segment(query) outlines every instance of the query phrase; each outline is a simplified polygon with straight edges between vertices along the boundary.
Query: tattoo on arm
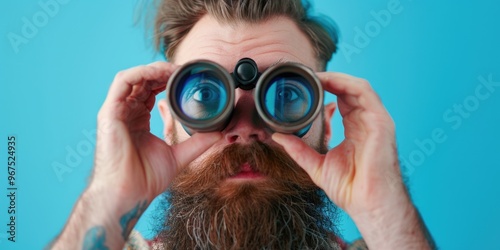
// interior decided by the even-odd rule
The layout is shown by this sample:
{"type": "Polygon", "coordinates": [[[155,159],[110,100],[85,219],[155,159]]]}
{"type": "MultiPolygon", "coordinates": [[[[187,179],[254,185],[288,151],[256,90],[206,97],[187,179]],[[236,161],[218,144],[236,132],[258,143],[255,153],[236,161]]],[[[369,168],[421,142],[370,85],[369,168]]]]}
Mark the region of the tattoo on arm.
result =
{"type": "Polygon", "coordinates": [[[130,232],[140,217],[142,213],[146,210],[147,206],[147,201],[143,201],[141,205],[141,201],[132,209],[127,213],[123,215],[120,219],[120,225],[122,229],[122,236],[125,241],[128,237],[130,232]]]}
{"type": "Polygon", "coordinates": [[[85,250],[109,250],[109,249],[105,244],[106,239],[105,230],[102,226],[95,226],[87,231],[84,238],[83,245],[82,249],[85,250]]]}
{"type": "MultiPolygon", "coordinates": [[[[106,240],[106,232],[103,226],[95,226],[88,230],[84,237],[82,249],[87,250],[110,250],[105,244],[106,240]]],[[[142,203],[140,202],[133,208],[125,214],[120,218],[120,225],[122,229],[122,235],[124,240],[127,239],[130,232],[142,213],[144,212],[147,207],[147,201],[143,201],[142,203]]]]}

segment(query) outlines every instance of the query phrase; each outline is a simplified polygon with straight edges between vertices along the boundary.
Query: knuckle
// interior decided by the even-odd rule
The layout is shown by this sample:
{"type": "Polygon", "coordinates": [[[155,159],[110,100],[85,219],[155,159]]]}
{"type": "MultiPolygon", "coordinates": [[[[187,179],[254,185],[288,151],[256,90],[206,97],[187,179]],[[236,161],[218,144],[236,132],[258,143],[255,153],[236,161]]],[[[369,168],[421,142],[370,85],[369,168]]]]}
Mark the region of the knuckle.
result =
{"type": "Polygon", "coordinates": [[[394,121],[390,116],[387,123],[390,130],[394,132],[396,128],[396,125],[394,121]]]}
{"type": "Polygon", "coordinates": [[[147,66],[160,67],[164,66],[168,66],[169,64],[168,62],[160,61],[157,61],[153,62],[147,65],[147,66]]]}
{"type": "Polygon", "coordinates": [[[370,90],[372,89],[371,85],[368,80],[361,78],[359,78],[358,81],[359,84],[363,89],[370,90]]]}
{"type": "Polygon", "coordinates": [[[384,125],[384,129],[388,135],[393,136],[395,135],[395,127],[394,122],[393,122],[389,120],[390,121],[386,121],[386,123],[384,125]]]}
{"type": "Polygon", "coordinates": [[[369,113],[371,114],[366,114],[366,116],[364,116],[364,120],[369,123],[373,130],[371,131],[377,131],[383,133],[389,132],[387,133],[392,134],[393,134],[395,130],[395,124],[391,117],[387,114],[373,113],[369,113]]]}
{"type": "Polygon", "coordinates": [[[395,129],[395,127],[394,122],[390,119],[386,119],[388,118],[384,119],[382,123],[379,125],[381,125],[381,129],[383,129],[389,133],[394,133],[395,129]]]}
{"type": "Polygon", "coordinates": [[[100,123],[107,119],[109,115],[109,111],[108,113],[104,108],[101,108],[101,111],[100,109],[97,115],[97,122],[100,123]]]}
{"type": "Polygon", "coordinates": [[[123,80],[126,74],[126,70],[121,70],[123,71],[119,71],[118,74],[117,72],[114,78],[115,81],[118,81],[123,80]]]}

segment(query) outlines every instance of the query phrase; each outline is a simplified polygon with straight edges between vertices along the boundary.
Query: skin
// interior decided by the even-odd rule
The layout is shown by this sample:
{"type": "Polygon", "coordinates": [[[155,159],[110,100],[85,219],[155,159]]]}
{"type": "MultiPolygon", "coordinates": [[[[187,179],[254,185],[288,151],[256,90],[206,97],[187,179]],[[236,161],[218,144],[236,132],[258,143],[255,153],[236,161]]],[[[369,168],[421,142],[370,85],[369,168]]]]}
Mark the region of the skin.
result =
{"type": "MultiPolygon", "coordinates": [[[[223,65],[230,73],[239,59],[246,57],[254,59],[262,71],[279,60],[299,62],[316,70],[318,65],[312,47],[307,38],[292,21],[282,17],[257,24],[239,23],[235,25],[221,24],[209,16],[204,16],[193,28],[179,47],[173,63],[159,62],[126,70],[117,74],[111,86],[107,97],[98,115],[98,129],[94,173],[91,182],[77,203],[65,227],[53,244],[53,249],[76,249],[85,245],[86,249],[121,249],[131,229],[148,204],[167,188],[180,169],[220,148],[233,143],[248,143],[255,140],[282,146],[308,173],[316,184],[324,190],[330,199],[347,212],[353,219],[370,249],[430,249],[423,225],[402,183],[395,144],[394,122],[367,81],[348,75],[330,72],[318,74],[324,89],[338,96],[338,105],[345,129],[345,140],[325,155],[319,154],[310,147],[318,142],[323,121],[326,141],[331,137],[330,120],[337,105],[333,104],[325,105],[325,120],[317,119],[308,133],[303,138],[270,132],[257,115],[251,92],[237,89],[235,112],[228,126],[221,132],[188,135],[172,117],[164,100],[160,101],[159,108],[165,123],[165,141],[149,133],[150,112],[154,105],[156,95],[164,90],[166,81],[178,66],[195,59],[208,59],[223,65]],[[174,127],[178,132],[181,143],[174,145],[169,144],[174,127]]],[[[249,179],[238,181],[254,181],[249,179]]]]}

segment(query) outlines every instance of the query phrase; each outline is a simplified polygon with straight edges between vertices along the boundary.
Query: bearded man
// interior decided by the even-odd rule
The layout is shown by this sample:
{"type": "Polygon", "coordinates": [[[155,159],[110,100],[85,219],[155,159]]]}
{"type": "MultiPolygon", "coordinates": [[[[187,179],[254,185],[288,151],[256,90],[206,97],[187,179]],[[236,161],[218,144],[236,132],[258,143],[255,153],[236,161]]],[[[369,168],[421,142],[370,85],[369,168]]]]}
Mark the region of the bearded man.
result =
{"type": "Polygon", "coordinates": [[[98,129],[94,171],[91,181],[77,203],[65,227],[52,244],[53,249],[144,249],[344,249],[350,247],[339,238],[336,228],[335,205],[345,210],[355,222],[363,237],[356,249],[432,249],[434,244],[408,194],[401,177],[397,155],[394,122],[367,81],[343,73],[325,72],[327,63],[336,49],[336,34],[327,20],[310,17],[301,0],[199,0],[195,1],[163,0],[158,7],[155,33],[158,47],[165,55],[169,62],[157,62],[119,72],[112,83],[107,97],[98,115],[98,129]],[[262,119],[256,109],[254,90],[236,89],[232,115],[221,131],[205,133],[190,133],[170,112],[168,100],[160,100],[159,109],[165,124],[163,140],[150,133],[150,113],[155,103],[155,96],[164,90],[172,74],[181,66],[193,61],[202,59],[217,63],[230,73],[241,58],[252,58],[261,73],[272,66],[288,62],[298,63],[314,70],[324,90],[336,95],[345,131],[345,140],[329,151],[327,145],[332,133],[330,122],[337,105],[333,103],[323,106],[321,113],[310,125],[307,132],[300,136],[275,132],[262,119]],[[135,224],[152,200],[161,194],[165,201],[159,212],[159,234],[147,245],[137,232],[131,233],[135,224]]]}

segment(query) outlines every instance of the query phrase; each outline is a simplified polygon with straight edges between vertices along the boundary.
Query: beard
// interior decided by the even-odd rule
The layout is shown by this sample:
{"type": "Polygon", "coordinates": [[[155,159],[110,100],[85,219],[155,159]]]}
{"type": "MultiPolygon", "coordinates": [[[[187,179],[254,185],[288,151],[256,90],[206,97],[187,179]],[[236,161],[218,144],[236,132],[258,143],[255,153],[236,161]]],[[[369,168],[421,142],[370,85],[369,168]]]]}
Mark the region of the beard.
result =
{"type": "Polygon", "coordinates": [[[255,142],[249,145],[233,144],[213,154],[194,166],[186,167],[173,182],[168,192],[164,194],[163,204],[159,206],[165,212],[161,226],[157,227],[159,233],[156,240],[162,242],[165,249],[333,249],[337,247],[337,240],[334,226],[337,216],[337,209],[326,196],[312,181],[306,172],[292,160],[283,149],[259,142],[255,142]],[[250,165],[254,171],[264,176],[258,179],[237,181],[231,178],[239,173],[243,164],[250,165]]]}

